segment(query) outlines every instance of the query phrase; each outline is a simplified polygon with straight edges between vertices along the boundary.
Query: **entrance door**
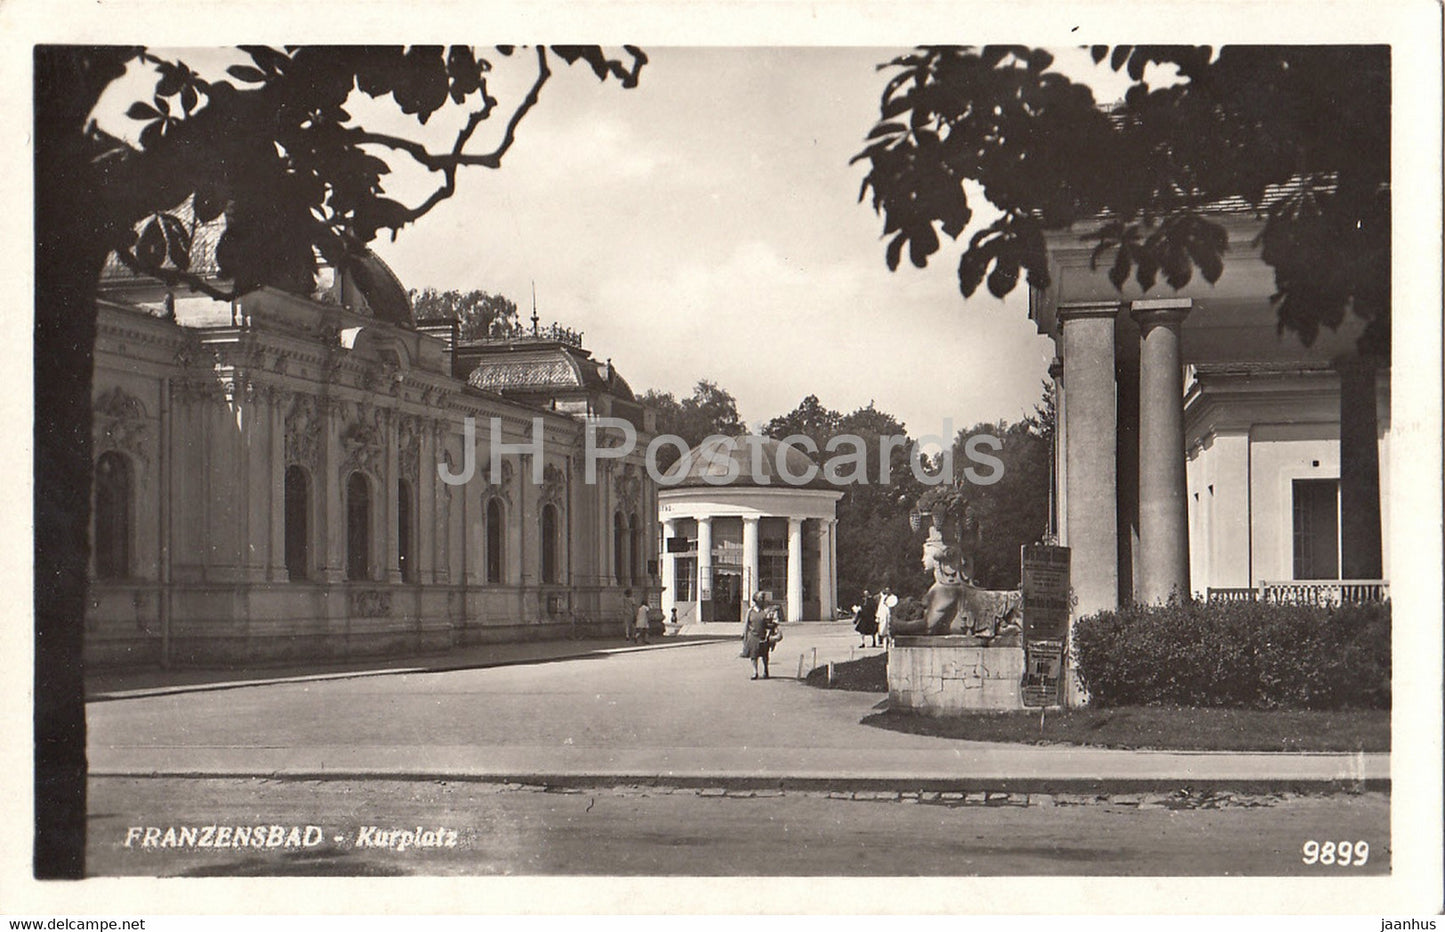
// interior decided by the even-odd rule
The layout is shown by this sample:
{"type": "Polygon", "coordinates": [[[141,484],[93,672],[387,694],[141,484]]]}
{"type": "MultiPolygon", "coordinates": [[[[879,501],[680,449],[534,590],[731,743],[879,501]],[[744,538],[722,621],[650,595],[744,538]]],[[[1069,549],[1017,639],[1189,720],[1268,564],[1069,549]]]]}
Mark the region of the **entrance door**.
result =
{"type": "Polygon", "coordinates": [[[720,620],[739,620],[741,616],[741,575],[737,573],[716,573],[714,578],[713,601],[713,618],[720,620]]]}

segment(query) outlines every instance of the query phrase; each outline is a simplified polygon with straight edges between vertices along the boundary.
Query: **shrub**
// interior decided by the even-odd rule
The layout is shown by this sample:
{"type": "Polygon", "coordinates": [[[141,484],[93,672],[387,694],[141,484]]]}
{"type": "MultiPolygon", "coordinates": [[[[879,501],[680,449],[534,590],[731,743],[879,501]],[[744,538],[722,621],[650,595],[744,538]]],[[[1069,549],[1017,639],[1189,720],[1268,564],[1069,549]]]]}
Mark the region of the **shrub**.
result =
{"type": "Polygon", "coordinates": [[[923,618],[926,614],[924,603],[918,599],[909,596],[905,596],[899,600],[898,604],[890,614],[893,621],[911,621],[923,618]]]}
{"type": "Polygon", "coordinates": [[[1334,607],[1288,605],[1254,602],[1211,603],[1171,601],[1168,605],[1132,606],[1079,619],[1072,632],[1072,649],[1080,678],[1093,703],[1103,706],[1163,704],[1214,707],[1316,709],[1363,708],[1389,709],[1391,700],[1390,603],[1350,604],[1334,607]]]}

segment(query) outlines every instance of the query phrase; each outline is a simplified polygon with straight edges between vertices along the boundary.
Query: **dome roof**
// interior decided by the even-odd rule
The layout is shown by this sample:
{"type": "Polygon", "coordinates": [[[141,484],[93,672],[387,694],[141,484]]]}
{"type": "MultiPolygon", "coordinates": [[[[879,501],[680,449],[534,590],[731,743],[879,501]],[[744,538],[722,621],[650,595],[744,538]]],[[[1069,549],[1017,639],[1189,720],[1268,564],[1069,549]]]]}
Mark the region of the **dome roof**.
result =
{"type": "Polygon", "coordinates": [[[733,487],[831,488],[821,471],[806,454],[796,447],[771,438],[746,435],[741,437],[711,438],[693,448],[668,470],[664,477],[663,488],[708,486],[733,487]],[[813,472],[813,478],[807,482],[781,475],[778,467],[779,457],[792,477],[801,477],[813,472]],[[736,477],[724,481],[730,473],[736,477]]]}
{"type": "Polygon", "coordinates": [[[588,352],[559,341],[541,341],[522,338],[513,341],[465,346],[459,352],[465,358],[474,359],[467,381],[474,387],[490,391],[564,392],[575,390],[606,392],[630,401],[635,399],[631,388],[610,363],[593,359],[588,352]]]}

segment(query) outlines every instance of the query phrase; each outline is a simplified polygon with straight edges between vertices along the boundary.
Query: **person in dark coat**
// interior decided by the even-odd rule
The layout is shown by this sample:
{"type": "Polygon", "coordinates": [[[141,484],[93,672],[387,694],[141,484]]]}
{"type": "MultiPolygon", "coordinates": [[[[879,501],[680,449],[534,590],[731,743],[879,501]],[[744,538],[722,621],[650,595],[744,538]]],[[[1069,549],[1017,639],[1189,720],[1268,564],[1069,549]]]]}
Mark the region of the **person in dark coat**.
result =
{"type": "Polygon", "coordinates": [[[769,678],[769,657],[772,646],[770,637],[777,624],[777,615],[775,610],[766,607],[766,601],[761,593],[754,593],[744,628],[742,656],[751,660],[753,667],[753,680],[758,679],[758,660],[762,661],[762,678],[769,678]]]}
{"type": "Polygon", "coordinates": [[[873,596],[865,589],[863,593],[863,598],[855,618],[855,629],[860,635],[860,647],[866,646],[866,639],[871,636],[875,642],[873,646],[877,646],[877,598],[873,596]]]}

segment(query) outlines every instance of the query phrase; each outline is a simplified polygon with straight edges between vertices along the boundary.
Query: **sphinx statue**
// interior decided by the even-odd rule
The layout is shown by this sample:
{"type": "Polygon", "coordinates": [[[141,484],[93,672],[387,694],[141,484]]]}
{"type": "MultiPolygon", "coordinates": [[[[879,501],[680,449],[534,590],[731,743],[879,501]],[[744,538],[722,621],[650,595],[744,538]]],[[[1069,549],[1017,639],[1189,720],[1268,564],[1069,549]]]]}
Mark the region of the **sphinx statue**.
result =
{"type": "Polygon", "coordinates": [[[988,590],[975,587],[966,572],[966,561],[957,545],[945,541],[939,528],[935,526],[930,528],[923,546],[923,570],[931,573],[934,581],[924,597],[924,613],[921,618],[893,621],[893,632],[898,635],[963,635],[975,637],[990,644],[1017,644],[1021,633],[1021,593],[1016,590],[988,590]]]}

